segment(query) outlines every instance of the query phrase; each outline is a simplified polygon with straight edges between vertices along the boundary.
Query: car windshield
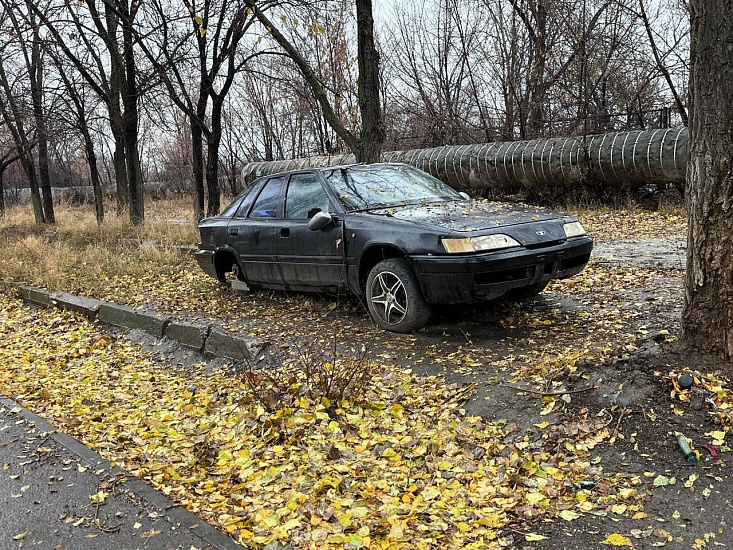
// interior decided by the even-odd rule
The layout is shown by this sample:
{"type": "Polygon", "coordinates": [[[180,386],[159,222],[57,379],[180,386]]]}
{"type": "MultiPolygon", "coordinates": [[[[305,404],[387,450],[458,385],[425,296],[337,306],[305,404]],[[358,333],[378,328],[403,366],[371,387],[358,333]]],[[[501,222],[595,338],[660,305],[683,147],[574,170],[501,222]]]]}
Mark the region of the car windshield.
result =
{"type": "Polygon", "coordinates": [[[450,200],[462,200],[461,196],[453,189],[439,180],[424,172],[409,166],[371,165],[336,169],[326,175],[326,179],[347,210],[359,210],[419,203],[429,203],[450,200]]]}

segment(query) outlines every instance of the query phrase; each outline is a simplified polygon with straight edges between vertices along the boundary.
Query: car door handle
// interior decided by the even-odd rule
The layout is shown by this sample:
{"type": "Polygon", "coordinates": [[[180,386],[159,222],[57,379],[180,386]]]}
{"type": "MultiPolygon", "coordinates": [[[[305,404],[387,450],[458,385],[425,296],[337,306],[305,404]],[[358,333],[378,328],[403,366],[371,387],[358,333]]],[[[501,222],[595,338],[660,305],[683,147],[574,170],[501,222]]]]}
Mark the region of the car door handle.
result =
{"type": "Polygon", "coordinates": [[[290,234],[290,228],[281,228],[280,232],[280,236],[283,238],[289,238],[290,234]]]}
{"type": "Polygon", "coordinates": [[[239,235],[238,234],[238,229],[236,228],[230,228],[229,230],[229,234],[233,236],[239,235]]]}

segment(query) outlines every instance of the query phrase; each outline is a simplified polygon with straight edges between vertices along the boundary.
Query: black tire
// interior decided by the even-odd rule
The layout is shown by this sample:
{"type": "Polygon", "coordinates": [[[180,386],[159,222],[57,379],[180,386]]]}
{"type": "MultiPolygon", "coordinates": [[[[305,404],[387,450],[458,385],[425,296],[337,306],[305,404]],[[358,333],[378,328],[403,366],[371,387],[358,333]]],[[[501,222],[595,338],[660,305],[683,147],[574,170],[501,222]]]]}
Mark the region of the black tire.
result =
{"type": "Polygon", "coordinates": [[[530,298],[537,296],[543,292],[548,285],[550,281],[538,283],[512,291],[512,296],[517,299],[521,299],[530,298]]]}
{"type": "Polygon", "coordinates": [[[367,305],[371,316],[375,323],[383,329],[394,332],[405,333],[413,331],[423,327],[427,322],[430,316],[432,307],[424,300],[416,277],[408,262],[402,258],[390,258],[380,262],[371,270],[367,279],[366,290],[367,305]]]}

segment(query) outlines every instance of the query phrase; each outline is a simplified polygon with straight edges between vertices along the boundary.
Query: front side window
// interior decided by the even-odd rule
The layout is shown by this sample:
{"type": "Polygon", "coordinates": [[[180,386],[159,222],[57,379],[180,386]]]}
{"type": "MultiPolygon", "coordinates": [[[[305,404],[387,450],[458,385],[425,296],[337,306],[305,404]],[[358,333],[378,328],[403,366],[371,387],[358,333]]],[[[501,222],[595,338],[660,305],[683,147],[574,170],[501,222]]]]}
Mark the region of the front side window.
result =
{"type": "Polygon", "coordinates": [[[331,203],[316,174],[296,174],[291,176],[286,198],[286,218],[291,219],[311,219],[315,213],[321,211],[328,212],[332,210],[331,203]]]}
{"type": "Polygon", "coordinates": [[[268,180],[255,202],[249,215],[250,218],[274,218],[278,217],[279,205],[279,200],[282,189],[284,185],[284,179],[278,177],[268,180]]]}

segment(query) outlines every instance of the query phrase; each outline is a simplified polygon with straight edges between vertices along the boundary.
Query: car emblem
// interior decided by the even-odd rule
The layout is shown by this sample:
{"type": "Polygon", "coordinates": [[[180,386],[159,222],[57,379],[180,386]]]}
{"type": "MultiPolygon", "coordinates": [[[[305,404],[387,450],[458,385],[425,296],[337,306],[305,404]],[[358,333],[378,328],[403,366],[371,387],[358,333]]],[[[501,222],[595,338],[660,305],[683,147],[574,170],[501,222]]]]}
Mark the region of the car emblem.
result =
{"type": "Polygon", "coordinates": [[[543,236],[547,233],[544,231],[538,231],[537,230],[536,235],[541,236],[543,236]]]}

